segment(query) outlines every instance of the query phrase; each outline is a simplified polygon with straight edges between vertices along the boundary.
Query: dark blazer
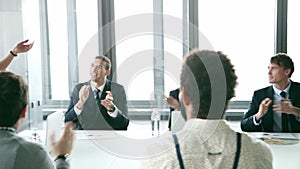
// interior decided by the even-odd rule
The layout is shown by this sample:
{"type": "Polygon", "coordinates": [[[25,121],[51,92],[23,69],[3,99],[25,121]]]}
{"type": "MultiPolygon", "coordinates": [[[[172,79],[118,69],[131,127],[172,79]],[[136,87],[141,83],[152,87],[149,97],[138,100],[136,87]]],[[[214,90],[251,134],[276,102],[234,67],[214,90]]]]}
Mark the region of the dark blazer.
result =
{"type": "MultiPolygon", "coordinates": [[[[173,97],[174,98],[179,101],[179,92],[180,92],[179,88],[176,89],[169,92],[169,96],[173,97]]],[[[172,111],[174,111],[174,108],[170,107],[170,111],[169,120],[168,127],[170,131],[171,129],[171,125],[172,111]]]]}
{"type": "MultiPolygon", "coordinates": [[[[267,97],[272,99],[274,94],[273,88],[274,87],[270,86],[265,88],[255,91],[251,102],[248,110],[245,114],[242,121],[241,122],[241,128],[243,131],[254,132],[273,132],[273,114],[272,105],[270,105],[267,113],[262,119],[262,123],[256,127],[253,122],[254,115],[258,112],[261,101],[267,97]]],[[[300,108],[300,84],[296,82],[291,81],[291,85],[289,91],[289,98],[294,106],[300,108]]],[[[298,121],[294,115],[288,115],[289,122],[291,127],[291,132],[300,132],[300,121],[298,121]]]]}
{"type": "Polygon", "coordinates": [[[118,115],[114,118],[109,115],[105,107],[100,104],[100,110],[97,104],[91,87],[90,89],[89,96],[85,103],[82,112],[78,117],[74,110],[74,105],[78,102],[79,98],[79,91],[83,85],[90,85],[90,81],[84,83],[80,83],[75,86],[71,97],[69,107],[65,115],[65,122],[72,121],[76,124],[76,129],[93,130],[113,130],[111,129],[120,130],[127,130],[128,124],[129,124],[127,103],[125,91],[122,85],[111,81],[107,79],[103,90],[100,99],[105,99],[106,95],[106,91],[111,91],[114,99],[114,103],[118,110],[118,115]]]}

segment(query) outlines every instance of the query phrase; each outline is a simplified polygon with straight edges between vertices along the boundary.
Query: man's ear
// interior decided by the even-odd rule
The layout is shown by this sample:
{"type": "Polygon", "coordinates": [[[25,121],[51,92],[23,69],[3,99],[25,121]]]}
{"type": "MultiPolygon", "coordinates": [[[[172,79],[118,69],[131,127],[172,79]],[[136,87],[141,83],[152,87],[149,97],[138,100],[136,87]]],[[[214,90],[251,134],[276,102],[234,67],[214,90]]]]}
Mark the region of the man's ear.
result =
{"type": "Polygon", "coordinates": [[[106,76],[109,76],[111,72],[112,71],[108,69],[107,71],[106,69],[106,76]]]}
{"type": "Polygon", "coordinates": [[[26,117],[27,107],[26,105],[22,110],[21,114],[21,118],[25,118],[26,117]]]}
{"type": "Polygon", "coordinates": [[[181,90],[181,97],[182,101],[185,106],[189,106],[191,103],[191,101],[188,95],[187,96],[187,91],[185,87],[182,87],[181,90]]]}
{"type": "Polygon", "coordinates": [[[284,71],[287,76],[290,75],[291,71],[291,69],[288,69],[284,70],[284,71]]]}

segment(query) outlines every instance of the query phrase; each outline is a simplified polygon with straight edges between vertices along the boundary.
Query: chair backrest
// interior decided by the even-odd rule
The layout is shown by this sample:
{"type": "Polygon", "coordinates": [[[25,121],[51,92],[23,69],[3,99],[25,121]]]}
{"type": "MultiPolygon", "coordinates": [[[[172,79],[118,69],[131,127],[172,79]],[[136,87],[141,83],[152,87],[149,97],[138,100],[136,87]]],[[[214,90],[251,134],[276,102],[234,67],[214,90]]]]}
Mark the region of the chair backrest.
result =
{"type": "Polygon", "coordinates": [[[53,113],[48,115],[47,117],[47,121],[46,134],[45,144],[49,151],[50,149],[49,137],[54,131],[54,137],[56,141],[60,136],[62,132],[61,132],[63,128],[64,122],[64,112],[61,110],[59,110],[53,113]]]}
{"type": "Polygon", "coordinates": [[[173,133],[181,130],[183,127],[185,123],[185,119],[182,117],[181,112],[181,111],[172,111],[171,122],[171,130],[173,133]]]}

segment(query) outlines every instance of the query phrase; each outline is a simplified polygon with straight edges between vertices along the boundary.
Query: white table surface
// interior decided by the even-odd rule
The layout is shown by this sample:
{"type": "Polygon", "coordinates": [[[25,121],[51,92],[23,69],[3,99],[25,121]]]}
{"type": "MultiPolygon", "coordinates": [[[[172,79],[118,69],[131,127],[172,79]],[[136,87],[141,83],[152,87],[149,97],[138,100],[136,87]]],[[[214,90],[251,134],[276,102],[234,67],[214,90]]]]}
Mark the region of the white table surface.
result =
{"type": "MultiPolygon", "coordinates": [[[[156,141],[151,135],[150,127],[144,124],[135,124],[135,129],[131,129],[127,131],[76,131],[76,140],[74,143],[74,148],[70,157],[71,169],[95,169],[102,168],[117,169],[128,168],[132,169],[139,168],[145,158],[145,153],[147,145],[156,141]]],[[[299,140],[296,144],[286,145],[281,145],[269,144],[272,151],[273,159],[273,165],[274,169],[298,169],[300,166],[300,144],[299,140]]],[[[234,130],[240,131],[239,122],[229,122],[234,130]]],[[[19,134],[20,135],[27,138],[31,131],[24,131],[19,134]]],[[[39,131],[41,138],[45,136],[44,131],[39,131]]],[[[293,133],[296,137],[300,139],[300,133],[293,133]]],[[[167,128],[163,128],[161,135],[167,131],[167,128]]]]}

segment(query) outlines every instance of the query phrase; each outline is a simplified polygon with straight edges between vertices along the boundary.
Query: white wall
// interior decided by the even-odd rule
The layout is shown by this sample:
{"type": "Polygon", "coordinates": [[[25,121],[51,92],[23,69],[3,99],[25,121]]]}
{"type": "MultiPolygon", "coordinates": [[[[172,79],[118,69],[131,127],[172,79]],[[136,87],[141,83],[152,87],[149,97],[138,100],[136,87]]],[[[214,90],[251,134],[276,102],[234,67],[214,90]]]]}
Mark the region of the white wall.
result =
{"type": "Polygon", "coordinates": [[[30,23],[39,20],[39,15],[38,0],[31,0],[31,2],[27,0],[19,1],[21,0],[0,0],[0,45],[1,43],[0,52],[0,59],[6,56],[9,52],[16,44],[24,39],[30,38],[32,37],[37,38],[33,47],[28,53],[19,54],[17,58],[15,58],[7,69],[9,71],[11,71],[22,76],[29,86],[29,108],[26,120],[23,124],[22,128],[26,128],[30,127],[29,122],[31,122],[31,126],[35,125],[34,127],[42,128],[42,115],[41,108],[37,107],[37,102],[42,100],[42,88],[41,67],[40,36],[39,27],[35,29],[29,26],[37,24],[32,24],[30,23]],[[28,2],[38,4],[35,6],[31,5],[32,8],[29,10],[24,10],[24,3],[28,6],[28,2]],[[36,11],[35,15],[32,15],[34,11],[36,11]]]}

